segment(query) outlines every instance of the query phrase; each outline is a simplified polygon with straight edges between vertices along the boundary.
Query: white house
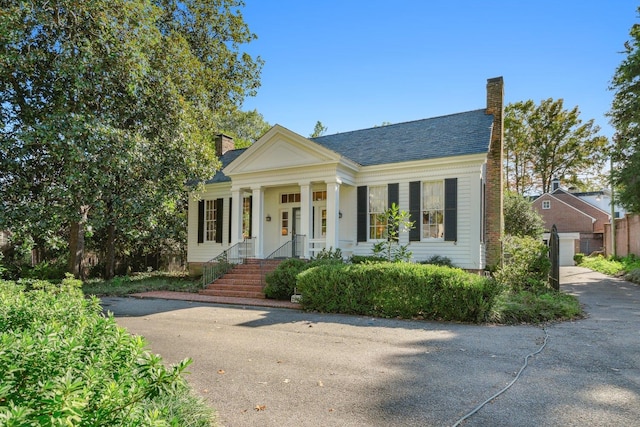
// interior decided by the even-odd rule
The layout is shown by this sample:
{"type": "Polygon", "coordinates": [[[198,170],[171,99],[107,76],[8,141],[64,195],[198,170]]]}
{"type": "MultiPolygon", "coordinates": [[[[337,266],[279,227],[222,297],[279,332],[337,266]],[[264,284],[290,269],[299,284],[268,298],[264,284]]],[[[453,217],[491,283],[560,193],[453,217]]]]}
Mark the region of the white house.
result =
{"type": "Polygon", "coordinates": [[[223,252],[242,247],[248,257],[267,258],[284,245],[290,253],[308,259],[323,248],[340,248],[344,255],[370,255],[374,244],[381,239],[385,224],[379,224],[378,215],[394,202],[410,213],[416,228],[400,234],[400,244],[407,244],[417,262],[435,255],[448,256],[456,266],[471,270],[480,270],[499,261],[502,221],[502,147],[503,79],[499,77],[487,80],[487,107],[478,110],[309,139],[276,124],[248,149],[232,150],[232,141],[220,135],[217,144],[221,154],[222,170],[205,183],[203,191],[190,197],[188,221],[188,264],[193,272],[223,252]]]}

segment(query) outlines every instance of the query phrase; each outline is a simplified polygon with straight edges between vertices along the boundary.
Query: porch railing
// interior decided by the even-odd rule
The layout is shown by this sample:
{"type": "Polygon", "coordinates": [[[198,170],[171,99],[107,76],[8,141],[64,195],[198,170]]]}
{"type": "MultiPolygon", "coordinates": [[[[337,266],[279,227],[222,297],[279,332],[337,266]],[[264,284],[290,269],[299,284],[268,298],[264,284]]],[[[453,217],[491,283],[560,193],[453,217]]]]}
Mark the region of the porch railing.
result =
{"type": "Polygon", "coordinates": [[[273,259],[298,258],[302,257],[306,240],[306,236],[298,234],[270,254],[265,258],[266,260],[273,259]]]}
{"type": "Polygon", "coordinates": [[[203,267],[202,276],[203,288],[231,270],[234,265],[244,263],[247,258],[254,257],[255,250],[254,247],[254,238],[248,238],[232,246],[214,258],[204,264],[203,267]]]}
{"type": "Polygon", "coordinates": [[[261,282],[263,286],[267,285],[265,279],[268,272],[273,270],[273,267],[267,267],[270,265],[269,261],[276,260],[281,260],[289,258],[302,258],[304,253],[304,244],[306,244],[306,235],[295,235],[292,240],[288,241],[263,259],[260,262],[261,282]]]}

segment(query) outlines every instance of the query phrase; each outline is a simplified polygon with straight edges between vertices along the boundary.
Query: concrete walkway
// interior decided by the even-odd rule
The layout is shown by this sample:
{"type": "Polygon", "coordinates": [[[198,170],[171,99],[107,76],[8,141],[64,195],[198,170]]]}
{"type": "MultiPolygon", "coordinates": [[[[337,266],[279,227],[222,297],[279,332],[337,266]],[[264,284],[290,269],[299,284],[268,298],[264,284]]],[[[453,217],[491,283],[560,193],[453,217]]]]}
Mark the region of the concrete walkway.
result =
{"type": "Polygon", "coordinates": [[[562,289],[579,297],[588,315],[585,319],[542,326],[500,326],[400,320],[308,313],[297,310],[160,299],[104,298],[103,305],[115,314],[119,324],[146,338],[152,350],[172,364],[188,356],[194,360],[187,378],[196,392],[218,410],[220,426],[455,426],[640,426],[640,286],[579,268],[562,268],[562,289]]]}

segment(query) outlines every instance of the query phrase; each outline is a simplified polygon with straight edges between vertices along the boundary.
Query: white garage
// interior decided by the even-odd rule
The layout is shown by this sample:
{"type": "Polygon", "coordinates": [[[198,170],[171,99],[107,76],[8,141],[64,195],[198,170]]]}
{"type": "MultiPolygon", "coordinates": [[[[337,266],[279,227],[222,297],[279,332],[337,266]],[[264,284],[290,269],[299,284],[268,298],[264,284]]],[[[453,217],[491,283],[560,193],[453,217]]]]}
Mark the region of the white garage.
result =
{"type": "MultiPolygon", "coordinates": [[[[559,239],[559,258],[560,266],[572,266],[575,264],[573,259],[575,252],[576,240],[579,241],[580,237],[580,233],[574,232],[576,233],[558,233],[559,239]]],[[[543,237],[545,241],[549,242],[549,233],[545,233],[543,237]]]]}

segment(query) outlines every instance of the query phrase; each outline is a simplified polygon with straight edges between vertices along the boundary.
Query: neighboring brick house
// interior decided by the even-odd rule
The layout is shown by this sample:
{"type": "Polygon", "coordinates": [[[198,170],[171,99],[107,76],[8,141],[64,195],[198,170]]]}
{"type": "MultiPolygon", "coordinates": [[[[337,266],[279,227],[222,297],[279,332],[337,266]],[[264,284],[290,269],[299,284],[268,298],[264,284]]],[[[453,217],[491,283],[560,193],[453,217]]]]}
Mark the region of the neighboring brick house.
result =
{"type": "Polygon", "coordinates": [[[545,232],[549,233],[554,223],[560,235],[561,265],[573,265],[573,255],[578,252],[590,254],[595,251],[603,251],[603,244],[604,224],[610,223],[610,213],[588,202],[589,196],[593,196],[595,192],[583,193],[575,193],[564,190],[559,187],[559,181],[553,180],[553,191],[542,195],[533,201],[532,206],[543,217],[545,224],[545,232]]]}

